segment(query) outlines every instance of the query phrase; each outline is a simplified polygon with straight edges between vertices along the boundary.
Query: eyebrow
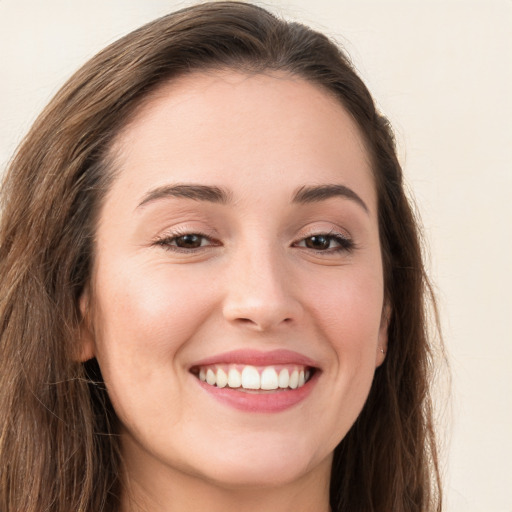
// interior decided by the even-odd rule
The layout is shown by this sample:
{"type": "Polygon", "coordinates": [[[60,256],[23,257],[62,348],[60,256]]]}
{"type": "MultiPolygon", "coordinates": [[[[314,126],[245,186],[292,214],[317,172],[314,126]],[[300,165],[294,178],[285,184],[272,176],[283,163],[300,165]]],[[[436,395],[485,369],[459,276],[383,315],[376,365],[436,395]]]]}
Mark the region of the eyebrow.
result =
{"type": "Polygon", "coordinates": [[[174,185],[168,185],[159,187],[152,190],[147,193],[137,207],[137,209],[149,203],[160,199],[173,197],[180,198],[186,198],[198,201],[204,201],[224,204],[230,202],[230,193],[222,188],[214,186],[189,184],[178,184],[174,185]]]}
{"type": "MultiPolygon", "coordinates": [[[[175,185],[166,185],[150,190],[144,197],[137,207],[138,208],[142,207],[149,203],[160,199],[173,197],[190,199],[198,201],[205,201],[214,203],[225,204],[229,203],[231,199],[231,193],[225,189],[215,186],[192,184],[177,184],[175,185]]],[[[358,194],[348,187],[337,184],[327,184],[315,186],[304,186],[299,188],[295,193],[291,202],[302,204],[320,202],[335,197],[343,197],[354,201],[358,204],[369,214],[368,207],[358,194]]]]}
{"type": "Polygon", "coordinates": [[[359,195],[351,189],[343,185],[335,184],[325,184],[327,185],[311,186],[304,186],[298,189],[294,196],[292,201],[295,203],[311,203],[323,201],[335,197],[343,197],[354,201],[364,209],[366,213],[369,213],[369,208],[359,195]]]}

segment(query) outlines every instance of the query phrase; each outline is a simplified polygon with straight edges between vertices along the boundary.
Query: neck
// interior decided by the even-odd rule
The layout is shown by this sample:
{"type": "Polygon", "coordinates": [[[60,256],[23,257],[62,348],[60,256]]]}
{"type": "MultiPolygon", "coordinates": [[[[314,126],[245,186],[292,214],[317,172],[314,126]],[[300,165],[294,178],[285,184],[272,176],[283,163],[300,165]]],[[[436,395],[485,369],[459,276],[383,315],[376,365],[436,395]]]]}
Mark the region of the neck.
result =
{"type": "Polygon", "coordinates": [[[125,478],[124,493],[122,497],[121,512],[194,512],[198,510],[207,510],[211,512],[266,512],[270,510],[274,512],[330,512],[329,499],[330,460],[323,466],[303,475],[293,482],[279,485],[239,486],[234,487],[211,481],[168,468],[166,472],[145,472],[141,474],[134,472],[126,472],[129,476],[125,478]]]}

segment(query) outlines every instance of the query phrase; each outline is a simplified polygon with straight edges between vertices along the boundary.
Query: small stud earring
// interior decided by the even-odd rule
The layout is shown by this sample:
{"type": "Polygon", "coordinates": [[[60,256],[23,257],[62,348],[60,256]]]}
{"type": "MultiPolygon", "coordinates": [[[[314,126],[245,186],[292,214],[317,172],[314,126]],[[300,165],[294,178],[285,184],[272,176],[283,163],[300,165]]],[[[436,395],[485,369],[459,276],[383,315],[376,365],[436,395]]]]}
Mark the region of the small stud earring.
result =
{"type": "Polygon", "coordinates": [[[384,349],[380,348],[380,352],[383,354],[385,354],[385,353],[384,349]]]}

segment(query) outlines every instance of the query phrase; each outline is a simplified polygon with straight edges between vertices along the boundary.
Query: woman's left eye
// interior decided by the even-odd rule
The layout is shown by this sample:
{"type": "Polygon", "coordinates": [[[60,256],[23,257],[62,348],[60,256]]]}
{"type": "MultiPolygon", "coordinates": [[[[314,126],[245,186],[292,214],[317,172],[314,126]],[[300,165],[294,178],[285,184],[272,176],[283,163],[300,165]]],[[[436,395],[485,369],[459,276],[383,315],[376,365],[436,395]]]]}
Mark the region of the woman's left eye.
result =
{"type": "Polygon", "coordinates": [[[335,234],[317,234],[304,238],[294,245],[298,247],[303,247],[317,251],[330,252],[343,251],[347,251],[353,248],[353,242],[349,239],[341,235],[335,234]]]}

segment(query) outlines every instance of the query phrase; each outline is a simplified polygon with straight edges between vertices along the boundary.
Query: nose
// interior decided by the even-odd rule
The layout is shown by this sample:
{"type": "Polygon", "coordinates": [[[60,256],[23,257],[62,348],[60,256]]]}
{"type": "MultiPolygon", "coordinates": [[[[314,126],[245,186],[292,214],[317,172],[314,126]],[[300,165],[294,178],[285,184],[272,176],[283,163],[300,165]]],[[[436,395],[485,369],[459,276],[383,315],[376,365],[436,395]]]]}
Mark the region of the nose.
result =
{"type": "Polygon", "coordinates": [[[297,323],[302,313],[302,307],[297,295],[294,291],[294,284],[291,278],[289,266],[277,255],[268,250],[241,254],[232,262],[227,276],[226,291],[223,306],[223,314],[225,319],[233,324],[256,331],[264,332],[289,324],[297,323]]]}

